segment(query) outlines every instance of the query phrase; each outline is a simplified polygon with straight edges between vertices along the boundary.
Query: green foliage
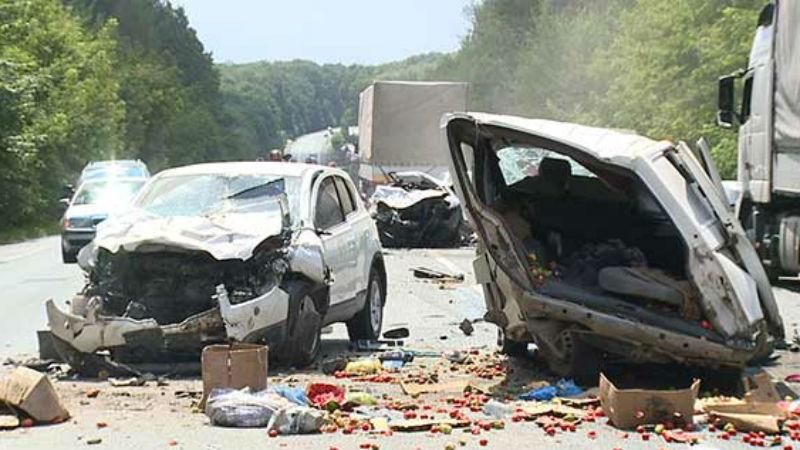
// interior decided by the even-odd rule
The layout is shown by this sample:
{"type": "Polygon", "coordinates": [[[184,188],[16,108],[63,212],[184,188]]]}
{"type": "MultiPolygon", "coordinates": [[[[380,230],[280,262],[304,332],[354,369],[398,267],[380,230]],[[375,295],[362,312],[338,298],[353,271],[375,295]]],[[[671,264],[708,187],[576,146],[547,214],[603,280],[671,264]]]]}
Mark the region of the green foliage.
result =
{"type": "Polygon", "coordinates": [[[49,217],[63,183],[71,181],[88,160],[131,156],[145,160],[153,170],[201,161],[253,159],[299,135],[329,127],[339,128],[332,140],[343,143],[354,140],[343,126],[357,123],[359,92],[375,80],[454,80],[471,82],[469,108],[636,130],[654,138],[693,140],[705,135],[724,176],[735,172],[735,135],[713,125],[717,77],[745,66],[757,15],[765,0],[485,0],[471,6],[472,28],[458,51],[450,54],[427,54],[380,66],[325,64],[300,61],[215,66],[182,11],[166,0],[17,0],[0,2],[0,210],[4,210],[0,231],[16,230],[49,217]]]}
{"type": "Polygon", "coordinates": [[[156,170],[172,166],[202,161],[234,158],[240,156],[222,145],[224,135],[218,73],[209,54],[204,49],[183,10],[161,0],[65,0],[66,4],[86,20],[88,26],[97,28],[112,20],[118,22],[117,35],[119,63],[116,68],[120,86],[119,94],[125,104],[124,145],[124,156],[140,158],[156,170]]]}
{"type": "Polygon", "coordinates": [[[610,48],[598,52],[598,57],[606,62],[600,72],[616,81],[609,88],[604,110],[613,111],[608,117],[608,125],[634,129],[653,138],[693,140],[705,135],[713,145],[712,151],[724,175],[730,177],[735,173],[735,135],[717,128],[713,122],[716,105],[716,81],[719,76],[746,66],[748,53],[758,12],[765,2],[758,0],[678,0],[671,2],[652,0],[639,0],[636,5],[623,14],[618,32],[610,48]]]}
{"type": "Polygon", "coordinates": [[[0,169],[0,209],[4,211],[0,231],[40,221],[42,214],[53,208],[60,188],[90,159],[108,157],[121,148],[120,124],[123,116],[123,106],[117,95],[118,84],[114,74],[115,54],[113,36],[115,23],[110,22],[92,32],[87,31],[55,0],[23,0],[0,3],[0,169]]]}
{"type": "Polygon", "coordinates": [[[268,62],[220,66],[222,96],[227,118],[226,128],[238,146],[235,151],[252,157],[265,154],[269,149],[283,147],[287,139],[325,128],[356,124],[358,116],[358,97],[360,92],[375,80],[401,79],[408,80],[428,79],[433,71],[439,68],[446,56],[439,54],[427,54],[413,57],[403,61],[377,66],[369,66],[332,64],[320,65],[308,61],[268,62]]]}
{"type": "Polygon", "coordinates": [[[472,108],[508,112],[530,116],[628,129],[656,138],[693,140],[705,135],[712,144],[712,152],[724,176],[732,177],[735,172],[735,135],[713,125],[717,77],[745,66],[758,12],[765,2],[761,0],[600,0],[552,0],[539,2],[503,0],[485,0],[473,10],[473,29],[460,50],[433,73],[451,72],[450,79],[461,78],[471,82],[472,108]]]}

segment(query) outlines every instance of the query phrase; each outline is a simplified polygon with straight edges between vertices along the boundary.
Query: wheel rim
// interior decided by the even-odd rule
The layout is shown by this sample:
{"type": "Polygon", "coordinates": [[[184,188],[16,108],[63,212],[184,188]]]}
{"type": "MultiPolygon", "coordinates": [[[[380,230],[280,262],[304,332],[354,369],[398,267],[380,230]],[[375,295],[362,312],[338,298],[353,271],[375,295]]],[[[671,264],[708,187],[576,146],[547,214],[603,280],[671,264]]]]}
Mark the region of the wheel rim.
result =
{"type": "Polygon", "coordinates": [[[379,282],[377,279],[373,279],[370,288],[370,321],[372,328],[376,335],[379,334],[382,320],[382,302],[381,287],[379,282]]]}

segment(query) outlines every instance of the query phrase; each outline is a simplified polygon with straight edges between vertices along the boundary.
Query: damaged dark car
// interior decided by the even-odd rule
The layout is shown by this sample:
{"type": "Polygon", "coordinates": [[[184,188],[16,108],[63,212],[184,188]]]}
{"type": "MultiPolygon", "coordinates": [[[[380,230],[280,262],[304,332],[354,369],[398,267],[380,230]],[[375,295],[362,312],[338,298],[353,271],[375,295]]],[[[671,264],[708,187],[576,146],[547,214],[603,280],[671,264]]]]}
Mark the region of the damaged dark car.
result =
{"type": "Polygon", "coordinates": [[[464,218],[459,199],[445,183],[424,172],[389,172],[390,183],[378,186],[370,199],[372,215],[376,222],[382,246],[396,248],[422,248],[455,247],[462,243],[471,233],[464,218]]]}

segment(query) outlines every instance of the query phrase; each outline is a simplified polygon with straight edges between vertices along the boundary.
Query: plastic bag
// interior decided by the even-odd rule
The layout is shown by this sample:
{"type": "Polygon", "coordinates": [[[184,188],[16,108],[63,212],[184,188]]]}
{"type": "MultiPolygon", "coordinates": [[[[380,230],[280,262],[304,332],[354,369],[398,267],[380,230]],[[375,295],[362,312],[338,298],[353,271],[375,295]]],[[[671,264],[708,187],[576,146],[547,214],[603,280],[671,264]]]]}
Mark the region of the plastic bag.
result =
{"type": "Polygon", "coordinates": [[[580,387],[575,384],[573,380],[560,379],[555,386],[551,385],[535,389],[519,396],[519,399],[524,400],[546,401],[551,400],[556,396],[565,397],[570,397],[580,395],[583,391],[580,387]]]}
{"type": "Polygon", "coordinates": [[[368,375],[380,372],[381,370],[381,363],[379,359],[374,359],[363,359],[355,361],[349,362],[345,368],[345,372],[349,374],[358,375],[368,375]]]}
{"type": "Polygon", "coordinates": [[[304,389],[299,387],[292,387],[285,385],[278,385],[270,388],[269,391],[273,393],[277,394],[286,399],[298,405],[303,406],[307,406],[309,402],[304,389]]]}
{"type": "Polygon", "coordinates": [[[280,434],[284,435],[289,434],[305,434],[318,432],[324,423],[325,419],[325,413],[308,407],[298,406],[293,406],[289,408],[282,409],[273,414],[268,425],[269,430],[275,430],[280,434]]]}
{"type": "Polygon", "coordinates": [[[266,427],[273,416],[276,412],[294,406],[291,402],[276,394],[267,391],[253,392],[247,387],[241,390],[225,389],[214,389],[210,394],[205,409],[206,415],[210,418],[212,425],[227,427],[236,427],[249,428],[266,427]]]}

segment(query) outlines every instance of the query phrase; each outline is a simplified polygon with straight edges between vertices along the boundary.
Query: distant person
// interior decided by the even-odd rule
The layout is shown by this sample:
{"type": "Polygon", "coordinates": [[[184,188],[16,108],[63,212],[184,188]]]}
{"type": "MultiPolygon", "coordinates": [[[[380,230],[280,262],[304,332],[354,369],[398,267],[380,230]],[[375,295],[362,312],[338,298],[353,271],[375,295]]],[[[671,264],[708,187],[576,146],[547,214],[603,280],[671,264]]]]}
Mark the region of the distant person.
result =
{"type": "Polygon", "coordinates": [[[277,149],[276,149],[269,151],[269,156],[268,160],[271,161],[282,162],[283,160],[283,156],[281,151],[277,149]]]}

